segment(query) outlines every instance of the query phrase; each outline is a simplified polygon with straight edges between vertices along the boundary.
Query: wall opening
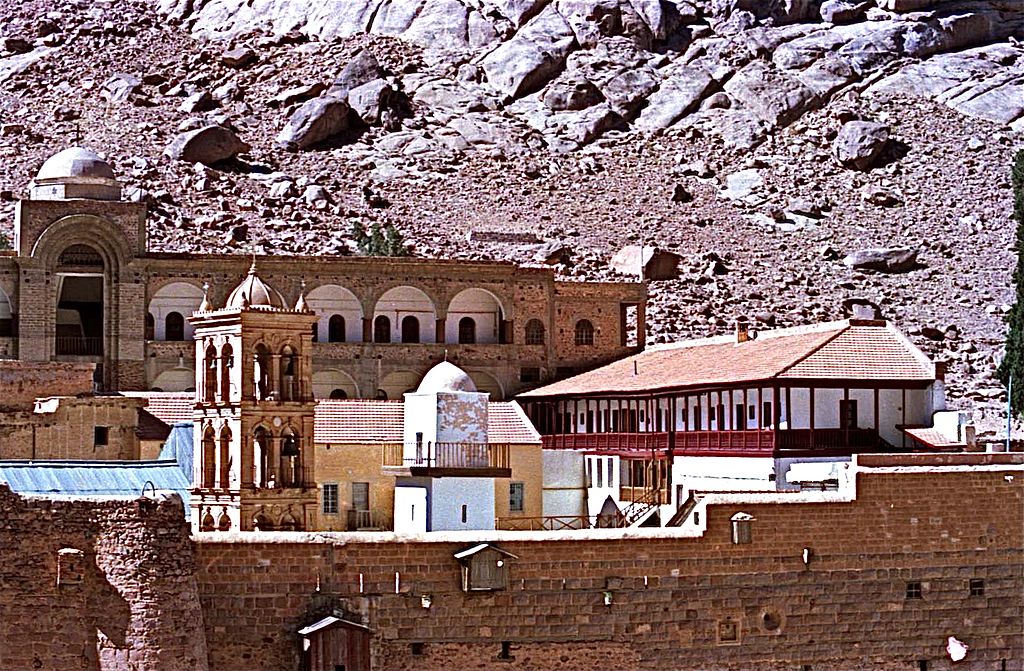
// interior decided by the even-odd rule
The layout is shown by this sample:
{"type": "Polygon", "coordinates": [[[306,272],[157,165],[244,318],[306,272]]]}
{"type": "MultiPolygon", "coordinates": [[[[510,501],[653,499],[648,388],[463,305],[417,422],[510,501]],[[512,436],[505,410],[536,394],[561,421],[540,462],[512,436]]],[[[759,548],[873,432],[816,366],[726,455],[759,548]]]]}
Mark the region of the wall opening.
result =
{"type": "Polygon", "coordinates": [[[620,321],[621,345],[627,347],[635,347],[639,346],[639,330],[638,319],[639,309],[638,305],[632,304],[624,304],[620,306],[620,321]]]}

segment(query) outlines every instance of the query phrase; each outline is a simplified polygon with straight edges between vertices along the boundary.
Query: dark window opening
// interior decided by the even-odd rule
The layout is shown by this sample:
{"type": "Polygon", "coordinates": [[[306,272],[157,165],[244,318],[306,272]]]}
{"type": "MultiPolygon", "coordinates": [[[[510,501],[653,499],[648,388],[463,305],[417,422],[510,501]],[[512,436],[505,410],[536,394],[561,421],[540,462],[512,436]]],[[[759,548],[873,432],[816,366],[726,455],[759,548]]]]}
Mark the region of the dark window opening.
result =
{"type": "Polygon", "coordinates": [[[501,641],[501,649],[498,656],[498,659],[507,660],[511,660],[515,658],[511,654],[511,643],[508,641],[501,641]]]}
{"type": "Polygon", "coordinates": [[[969,582],[969,592],[970,596],[977,597],[984,596],[985,590],[985,581],[982,579],[971,579],[969,582]]]}
{"type": "Polygon", "coordinates": [[[511,482],[509,485],[509,508],[510,512],[524,512],[524,482],[511,482]]]}
{"type": "Polygon", "coordinates": [[[391,343],[391,325],[390,320],[387,316],[380,315],[374,319],[373,342],[376,343],[391,343]]]}
{"type": "Polygon", "coordinates": [[[405,316],[401,323],[401,329],[402,343],[420,343],[420,324],[418,318],[411,316],[405,316]]]}
{"type": "Polygon", "coordinates": [[[467,523],[468,513],[468,506],[464,504],[461,507],[461,521],[463,524],[467,523]]]}
{"type": "Polygon", "coordinates": [[[857,400],[840,400],[840,429],[856,429],[858,426],[857,400]]]}
{"type": "Polygon", "coordinates": [[[104,278],[98,275],[69,275],[60,278],[60,295],[57,305],[55,322],[56,354],[61,355],[80,355],[97,356],[103,354],[104,278]]]}
{"type": "Polygon", "coordinates": [[[105,446],[109,444],[109,427],[104,427],[98,426],[94,428],[94,446],[105,446]]]}
{"type": "Polygon", "coordinates": [[[774,423],[772,412],[772,405],[769,401],[762,404],[762,412],[760,426],[764,428],[774,423]]]}
{"type": "Polygon", "coordinates": [[[536,319],[532,319],[527,322],[525,330],[525,344],[530,345],[543,345],[545,341],[545,328],[542,322],[536,319]]]}
{"type": "Polygon", "coordinates": [[[922,583],[916,581],[906,582],[906,599],[919,599],[923,598],[922,583]]]}
{"type": "Polygon", "coordinates": [[[918,670],[921,671],[927,671],[928,669],[928,664],[927,660],[918,660],[918,670]]]}
{"type": "Polygon", "coordinates": [[[165,340],[170,341],[182,341],[185,339],[184,334],[184,318],[179,312],[170,312],[165,318],[165,340]]]}
{"type": "Polygon", "coordinates": [[[584,319],[577,322],[575,328],[575,346],[590,346],[594,345],[594,328],[592,324],[589,320],[584,319]]]}
{"type": "Polygon", "coordinates": [[[344,317],[340,315],[334,315],[330,317],[328,324],[328,342],[346,342],[346,325],[344,317]]]}
{"type": "Polygon", "coordinates": [[[424,643],[420,642],[414,642],[410,644],[410,651],[411,655],[416,656],[420,656],[424,654],[424,643]]]}
{"type": "Polygon", "coordinates": [[[692,425],[691,429],[699,431],[702,427],[702,421],[701,410],[700,406],[694,406],[692,410],[692,425]]]}
{"type": "Polygon", "coordinates": [[[155,340],[155,318],[151,313],[147,313],[145,317],[144,330],[144,340],[155,340]]]}
{"type": "Polygon", "coordinates": [[[474,344],[476,341],[476,323],[474,319],[470,317],[464,317],[459,321],[458,328],[458,340],[459,344],[474,344]]]}
{"type": "Polygon", "coordinates": [[[524,367],[520,369],[520,381],[524,383],[534,383],[540,381],[540,367],[524,367]]]}
{"type": "Polygon", "coordinates": [[[329,393],[329,398],[333,400],[343,400],[348,398],[347,392],[342,389],[334,389],[329,393]]]}
{"type": "Polygon", "coordinates": [[[745,428],[745,405],[741,403],[735,405],[734,412],[734,421],[733,430],[740,430],[745,428]]]}
{"type": "Polygon", "coordinates": [[[315,323],[311,325],[311,342],[315,343],[319,341],[319,324],[315,323]]]}

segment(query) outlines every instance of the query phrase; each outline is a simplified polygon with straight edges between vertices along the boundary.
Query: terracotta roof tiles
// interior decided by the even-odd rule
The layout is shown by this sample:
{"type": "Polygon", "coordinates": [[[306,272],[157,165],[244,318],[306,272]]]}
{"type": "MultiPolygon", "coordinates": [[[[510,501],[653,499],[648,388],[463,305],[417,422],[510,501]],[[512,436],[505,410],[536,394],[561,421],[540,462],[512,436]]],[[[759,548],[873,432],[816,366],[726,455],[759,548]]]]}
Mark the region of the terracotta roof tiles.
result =
{"type": "Polygon", "coordinates": [[[930,361],[895,329],[882,321],[845,320],[817,325],[761,332],[757,338],[739,344],[732,335],[684,342],[653,348],[594,370],[521,394],[520,398],[534,398],[596,394],[665,391],[676,389],[725,386],[782,378],[895,380],[935,380],[934,368],[930,361]]]}

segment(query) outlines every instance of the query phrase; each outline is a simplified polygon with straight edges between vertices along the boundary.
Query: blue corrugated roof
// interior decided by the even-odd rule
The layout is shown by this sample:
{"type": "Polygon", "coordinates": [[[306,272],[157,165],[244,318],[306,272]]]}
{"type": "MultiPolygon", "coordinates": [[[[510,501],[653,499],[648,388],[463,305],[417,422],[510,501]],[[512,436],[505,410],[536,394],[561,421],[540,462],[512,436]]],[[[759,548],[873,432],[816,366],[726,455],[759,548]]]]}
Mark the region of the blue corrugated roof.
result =
{"type": "Polygon", "coordinates": [[[161,460],[175,460],[179,465],[190,483],[193,475],[193,456],[194,452],[193,437],[193,422],[181,422],[173,425],[158,457],[161,460]]]}
{"type": "Polygon", "coordinates": [[[15,493],[37,495],[135,497],[142,496],[144,486],[149,494],[151,490],[146,483],[151,482],[158,493],[176,493],[182,498],[186,515],[188,510],[190,478],[186,477],[177,461],[168,460],[147,461],[0,461],[0,483],[6,483],[15,493]]]}

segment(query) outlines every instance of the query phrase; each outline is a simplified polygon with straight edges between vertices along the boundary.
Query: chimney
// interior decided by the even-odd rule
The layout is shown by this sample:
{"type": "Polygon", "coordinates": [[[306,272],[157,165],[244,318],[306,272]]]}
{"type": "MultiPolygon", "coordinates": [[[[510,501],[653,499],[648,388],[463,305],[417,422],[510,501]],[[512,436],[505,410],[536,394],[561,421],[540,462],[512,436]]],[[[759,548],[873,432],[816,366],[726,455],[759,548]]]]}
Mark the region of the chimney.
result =
{"type": "Polygon", "coordinates": [[[745,317],[739,317],[736,321],[736,343],[738,344],[746,342],[750,340],[749,324],[745,317]]]}

